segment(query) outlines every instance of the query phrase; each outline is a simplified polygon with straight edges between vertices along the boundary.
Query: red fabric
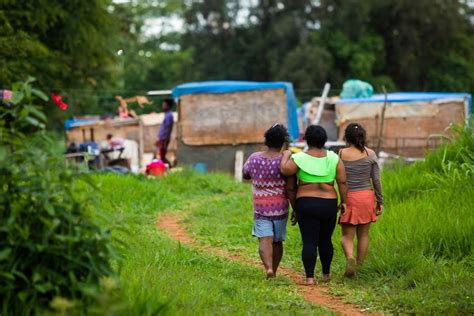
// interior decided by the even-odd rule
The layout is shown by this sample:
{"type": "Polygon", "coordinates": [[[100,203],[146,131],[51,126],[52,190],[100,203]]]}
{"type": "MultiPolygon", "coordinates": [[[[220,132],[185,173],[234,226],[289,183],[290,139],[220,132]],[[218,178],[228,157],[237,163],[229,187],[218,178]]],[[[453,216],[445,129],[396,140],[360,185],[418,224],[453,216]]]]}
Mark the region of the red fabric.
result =
{"type": "Polygon", "coordinates": [[[146,166],[146,174],[149,175],[156,176],[160,176],[165,175],[167,169],[163,161],[159,160],[153,160],[150,164],[146,166]]]}
{"type": "Polygon", "coordinates": [[[62,110],[64,111],[67,110],[68,106],[69,105],[62,101],[62,97],[57,93],[53,93],[52,92],[51,97],[56,105],[62,110]]]}
{"type": "Polygon", "coordinates": [[[347,208],[345,212],[340,216],[339,223],[342,224],[348,224],[353,225],[366,224],[372,222],[376,222],[377,219],[375,207],[375,200],[374,193],[371,189],[349,192],[348,191],[347,200],[347,208]]]}

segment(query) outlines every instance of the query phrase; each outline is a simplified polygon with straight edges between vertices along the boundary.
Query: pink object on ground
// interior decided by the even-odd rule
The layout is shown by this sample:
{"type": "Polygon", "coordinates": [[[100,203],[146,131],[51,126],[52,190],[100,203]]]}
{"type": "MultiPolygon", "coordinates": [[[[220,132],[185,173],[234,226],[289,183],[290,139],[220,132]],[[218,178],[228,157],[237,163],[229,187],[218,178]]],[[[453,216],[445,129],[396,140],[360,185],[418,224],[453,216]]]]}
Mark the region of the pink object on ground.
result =
{"type": "Polygon", "coordinates": [[[147,175],[158,176],[162,176],[166,174],[167,168],[164,162],[158,159],[156,159],[146,166],[146,173],[147,175]]]}

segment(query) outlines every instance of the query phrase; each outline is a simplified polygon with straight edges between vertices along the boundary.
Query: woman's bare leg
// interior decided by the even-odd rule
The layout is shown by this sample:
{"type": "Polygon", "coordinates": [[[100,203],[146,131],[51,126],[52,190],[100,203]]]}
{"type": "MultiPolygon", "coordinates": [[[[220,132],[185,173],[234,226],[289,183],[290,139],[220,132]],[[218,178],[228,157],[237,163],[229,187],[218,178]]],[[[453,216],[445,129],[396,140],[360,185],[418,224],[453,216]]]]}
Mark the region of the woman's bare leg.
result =
{"type": "Polygon", "coordinates": [[[342,224],[342,236],[341,243],[346,259],[353,259],[354,257],[353,253],[354,251],[354,237],[356,233],[357,226],[353,225],[350,225],[342,224]]]}
{"type": "Polygon", "coordinates": [[[259,254],[266,271],[267,278],[271,278],[274,277],[273,262],[273,236],[269,236],[267,237],[263,237],[259,238],[259,254]]]}
{"type": "Polygon", "coordinates": [[[360,225],[357,226],[357,241],[358,239],[357,248],[357,263],[358,265],[362,265],[367,254],[369,237],[368,236],[370,227],[370,223],[366,224],[360,225]]]}
{"type": "Polygon", "coordinates": [[[354,248],[354,237],[357,230],[357,226],[353,225],[348,225],[342,224],[342,237],[341,242],[342,246],[346,259],[346,266],[344,275],[347,277],[351,277],[354,276],[355,272],[354,248]]]}
{"type": "Polygon", "coordinates": [[[273,247],[273,258],[272,256],[273,261],[273,265],[272,266],[274,275],[276,276],[276,273],[282,258],[283,252],[283,242],[279,241],[281,242],[274,242],[272,243],[273,247]]]}

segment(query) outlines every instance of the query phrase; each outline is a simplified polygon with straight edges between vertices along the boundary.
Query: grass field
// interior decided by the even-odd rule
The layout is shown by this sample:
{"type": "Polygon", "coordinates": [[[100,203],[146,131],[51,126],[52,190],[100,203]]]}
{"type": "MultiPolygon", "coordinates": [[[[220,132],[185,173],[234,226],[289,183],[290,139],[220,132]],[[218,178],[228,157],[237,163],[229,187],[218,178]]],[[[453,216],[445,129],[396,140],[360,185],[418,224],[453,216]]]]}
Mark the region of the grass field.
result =
{"type": "MultiPolygon", "coordinates": [[[[142,177],[107,175],[95,176],[101,192],[98,202],[109,218],[104,224],[114,229],[114,234],[123,244],[123,261],[117,265],[127,311],[152,314],[161,309],[170,313],[224,314],[320,313],[325,311],[308,304],[297,295],[295,286],[282,277],[273,282],[263,281],[263,271],[224,260],[180,246],[155,229],[156,216],[162,212],[188,211],[185,226],[199,242],[257,258],[257,242],[250,234],[252,222],[251,196],[250,185],[234,183],[233,178],[218,174],[201,175],[188,170],[160,179],[146,179],[142,177]]],[[[474,189],[473,181],[474,141],[470,135],[461,137],[457,144],[429,156],[425,162],[405,167],[396,167],[383,173],[383,184],[386,203],[384,214],[371,229],[369,253],[366,263],[355,279],[347,280],[341,277],[344,261],[339,243],[340,233],[339,227],[334,234],[335,254],[333,268],[333,293],[370,310],[408,313],[467,314],[474,312],[474,277],[472,243],[474,236],[473,203],[474,189]]],[[[300,257],[301,243],[298,228],[289,226],[283,264],[302,272],[300,257]]]]}
{"type": "Polygon", "coordinates": [[[235,185],[229,177],[221,175],[211,176],[203,176],[187,171],[161,179],[146,179],[142,177],[107,175],[96,176],[101,198],[98,201],[108,220],[100,219],[112,229],[122,252],[123,260],[115,265],[120,277],[121,289],[119,300],[123,314],[144,315],[153,315],[160,311],[169,314],[195,314],[199,315],[216,314],[273,314],[282,312],[286,314],[297,314],[328,313],[327,311],[309,304],[296,294],[296,287],[283,277],[271,282],[264,281],[260,270],[196,251],[172,241],[156,228],[156,218],[160,213],[193,208],[219,196],[223,197],[231,193],[238,186],[242,197],[247,189],[245,185],[235,185]]]}

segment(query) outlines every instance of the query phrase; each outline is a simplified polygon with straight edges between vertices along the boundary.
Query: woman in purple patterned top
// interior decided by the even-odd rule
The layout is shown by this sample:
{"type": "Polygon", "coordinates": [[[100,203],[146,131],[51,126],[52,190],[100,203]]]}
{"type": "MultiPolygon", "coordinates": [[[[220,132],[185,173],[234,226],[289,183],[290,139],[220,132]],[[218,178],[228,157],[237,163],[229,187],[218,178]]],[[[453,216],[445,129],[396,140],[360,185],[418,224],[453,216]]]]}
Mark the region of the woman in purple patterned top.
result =
{"type": "Polygon", "coordinates": [[[275,124],[265,132],[265,144],[267,147],[266,151],[253,153],[248,159],[244,165],[243,170],[243,177],[252,181],[253,204],[254,214],[254,223],[252,231],[253,236],[259,237],[259,252],[263,265],[265,266],[267,278],[275,277],[277,269],[281,260],[283,253],[283,242],[286,236],[286,226],[288,215],[289,198],[294,195],[295,178],[288,179],[280,173],[280,164],[282,157],[281,151],[284,145],[289,143],[289,136],[285,127],[279,124],[275,124]]]}

